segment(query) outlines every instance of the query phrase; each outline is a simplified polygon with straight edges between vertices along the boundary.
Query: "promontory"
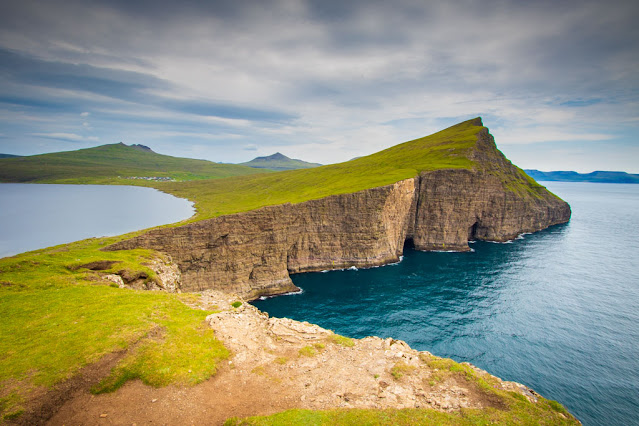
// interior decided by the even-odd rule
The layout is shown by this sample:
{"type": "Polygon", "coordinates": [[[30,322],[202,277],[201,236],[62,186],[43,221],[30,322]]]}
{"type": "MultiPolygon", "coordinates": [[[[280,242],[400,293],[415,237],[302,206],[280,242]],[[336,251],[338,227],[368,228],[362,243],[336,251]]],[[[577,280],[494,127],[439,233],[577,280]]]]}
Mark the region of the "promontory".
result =
{"type": "MultiPolygon", "coordinates": [[[[516,382],[503,381],[476,367],[415,350],[402,341],[372,337],[354,340],[312,324],[270,317],[247,302],[258,297],[297,291],[289,276],[301,272],[378,266],[398,261],[405,250],[468,251],[471,240],[505,241],[570,220],[571,207],[505,159],[479,117],[422,138],[343,163],[281,172],[163,156],[140,145],[115,144],[64,153],[0,159],[0,181],[47,183],[94,183],[150,186],[193,201],[198,212],[186,221],[115,237],[95,238],[0,258],[0,422],[20,424],[139,424],[143,423],[244,424],[579,424],[563,406],[516,382]]],[[[106,200],[105,208],[147,208],[106,200]]]]}
{"type": "Polygon", "coordinates": [[[503,241],[513,239],[519,234],[537,231],[570,220],[570,206],[538,184],[504,157],[479,117],[427,137],[404,143],[372,155],[336,165],[290,172],[286,175],[255,175],[234,183],[221,194],[205,182],[194,183],[184,195],[195,198],[208,196],[221,209],[236,201],[228,198],[252,198],[251,211],[223,215],[176,227],[157,229],[110,246],[106,250],[149,248],[169,254],[182,273],[182,289],[188,291],[211,289],[235,292],[248,300],[297,290],[288,275],[295,273],[354,267],[370,267],[398,261],[406,245],[421,250],[466,251],[470,240],[503,241]],[[291,202],[280,204],[290,192],[303,193],[291,202]]]}

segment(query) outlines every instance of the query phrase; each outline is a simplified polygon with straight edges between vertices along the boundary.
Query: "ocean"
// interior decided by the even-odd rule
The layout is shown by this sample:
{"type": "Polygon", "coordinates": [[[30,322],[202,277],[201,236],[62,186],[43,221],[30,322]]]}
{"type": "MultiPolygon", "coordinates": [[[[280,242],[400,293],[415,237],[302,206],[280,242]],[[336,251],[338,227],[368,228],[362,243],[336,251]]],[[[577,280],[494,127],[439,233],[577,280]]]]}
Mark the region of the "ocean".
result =
{"type": "Polygon", "coordinates": [[[547,398],[557,400],[586,425],[639,425],[639,236],[639,185],[553,182],[543,182],[547,187],[570,204],[573,212],[571,221],[534,234],[524,235],[509,243],[474,242],[470,253],[437,253],[406,250],[401,263],[377,268],[301,274],[292,276],[293,282],[304,290],[302,294],[278,297],[254,302],[255,306],[273,316],[308,321],[350,337],[359,338],[371,335],[401,339],[416,349],[429,351],[436,355],[472,363],[503,379],[524,383],[547,398]]]}

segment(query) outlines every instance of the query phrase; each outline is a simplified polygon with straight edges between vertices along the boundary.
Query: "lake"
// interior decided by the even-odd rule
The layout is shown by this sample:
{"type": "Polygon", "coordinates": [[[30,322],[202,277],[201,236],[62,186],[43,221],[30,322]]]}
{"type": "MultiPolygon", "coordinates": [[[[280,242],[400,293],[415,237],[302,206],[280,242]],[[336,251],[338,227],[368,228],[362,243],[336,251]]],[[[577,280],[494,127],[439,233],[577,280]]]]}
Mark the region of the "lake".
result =
{"type": "Polygon", "coordinates": [[[0,184],[0,258],[28,251],[93,237],[118,235],[146,228],[176,222],[190,217],[195,213],[191,202],[150,188],[129,186],[35,184],[0,184]]]}
{"type": "Polygon", "coordinates": [[[639,236],[639,185],[544,182],[549,189],[571,204],[573,215],[570,223],[553,227],[506,244],[475,242],[471,253],[429,253],[407,250],[401,263],[373,269],[338,271],[293,275],[293,282],[304,290],[303,294],[279,297],[254,302],[255,306],[273,316],[311,322],[344,335],[357,338],[373,335],[404,340],[414,348],[460,361],[468,361],[504,379],[524,383],[548,398],[560,401],[586,425],[639,425],[639,236]]]}

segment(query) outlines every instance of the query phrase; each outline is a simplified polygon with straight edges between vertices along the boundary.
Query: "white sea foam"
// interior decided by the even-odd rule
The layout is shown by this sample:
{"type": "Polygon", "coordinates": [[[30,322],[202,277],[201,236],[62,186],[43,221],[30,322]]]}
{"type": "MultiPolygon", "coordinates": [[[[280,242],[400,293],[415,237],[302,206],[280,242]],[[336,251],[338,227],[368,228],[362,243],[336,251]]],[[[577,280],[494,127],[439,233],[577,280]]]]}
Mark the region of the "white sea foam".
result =
{"type": "Polygon", "coordinates": [[[281,296],[295,295],[299,295],[304,293],[304,290],[301,288],[298,289],[300,290],[285,293],[273,295],[265,296],[261,296],[260,295],[259,300],[265,300],[276,297],[281,296]]]}

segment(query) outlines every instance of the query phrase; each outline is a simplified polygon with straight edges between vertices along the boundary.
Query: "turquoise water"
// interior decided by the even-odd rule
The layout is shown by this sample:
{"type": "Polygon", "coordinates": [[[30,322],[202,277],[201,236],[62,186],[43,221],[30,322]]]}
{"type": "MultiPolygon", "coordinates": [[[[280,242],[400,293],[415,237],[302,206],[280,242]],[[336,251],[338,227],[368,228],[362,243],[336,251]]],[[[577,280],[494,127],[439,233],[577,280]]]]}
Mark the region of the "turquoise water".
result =
{"type": "Polygon", "coordinates": [[[461,361],[468,361],[502,378],[526,384],[548,398],[560,401],[586,425],[639,425],[639,234],[639,185],[546,182],[547,187],[570,203],[573,211],[571,222],[504,244],[477,242],[472,244],[473,253],[430,253],[407,251],[401,263],[378,268],[294,275],[292,280],[304,290],[303,294],[273,298],[253,303],[275,317],[285,317],[312,322],[341,334],[358,338],[373,335],[404,340],[414,348],[461,361]]]}
{"type": "Polygon", "coordinates": [[[93,237],[118,235],[150,227],[176,222],[190,217],[194,212],[192,203],[187,200],[177,198],[150,188],[127,186],[34,184],[0,184],[0,258],[24,252],[93,237]]]}

